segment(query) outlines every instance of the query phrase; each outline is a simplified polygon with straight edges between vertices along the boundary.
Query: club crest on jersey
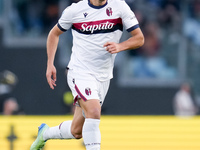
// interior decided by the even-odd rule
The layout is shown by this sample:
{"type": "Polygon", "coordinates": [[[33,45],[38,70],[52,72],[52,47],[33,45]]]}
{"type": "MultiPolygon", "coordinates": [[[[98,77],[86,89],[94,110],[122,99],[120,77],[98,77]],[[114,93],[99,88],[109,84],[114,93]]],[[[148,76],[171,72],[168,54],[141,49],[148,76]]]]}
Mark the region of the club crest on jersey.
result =
{"type": "Polygon", "coordinates": [[[109,6],[106,10],[106,12],[108,16],[112,16],[112,12],[113,14],[112,9],[111,6],[110,8],[109,6]]]}
{"type": "Polygon", "coordinates": [[[87,96],[91,95],[91,90],[88,86],[86,89],[85,87],[85,91],[86,95],[89,95],[87,96]]]}

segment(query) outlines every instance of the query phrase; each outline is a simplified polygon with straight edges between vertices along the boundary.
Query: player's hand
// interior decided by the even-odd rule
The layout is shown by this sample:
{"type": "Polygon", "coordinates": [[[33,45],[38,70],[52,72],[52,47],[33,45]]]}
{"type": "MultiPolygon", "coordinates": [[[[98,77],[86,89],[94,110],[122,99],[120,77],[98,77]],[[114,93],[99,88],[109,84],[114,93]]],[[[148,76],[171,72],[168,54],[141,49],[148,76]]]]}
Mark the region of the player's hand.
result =
{"type": "Polygon", "coordinates": [[[47,81],[51,89],[55,89],[54,88],[56,85],[56,69],[54,65],[49,65],[47,66],[46,75],[47,81]]]}
{"type": "Polygon", "coordinates": [[[112,42],[108,42],[106,43],[105,43],[103,47],[106,47],[106,50],[110,53],[112,54],[120,52],[120,47],[118,43],[112,42]]]}

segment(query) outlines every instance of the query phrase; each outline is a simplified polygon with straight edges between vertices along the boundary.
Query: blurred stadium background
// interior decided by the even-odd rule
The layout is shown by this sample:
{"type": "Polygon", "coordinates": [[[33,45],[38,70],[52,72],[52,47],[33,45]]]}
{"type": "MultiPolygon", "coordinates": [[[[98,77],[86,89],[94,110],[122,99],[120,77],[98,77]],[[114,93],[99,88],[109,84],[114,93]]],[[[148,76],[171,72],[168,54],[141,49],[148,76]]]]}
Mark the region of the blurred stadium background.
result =
{"type": "MultiPolygon", "coordinates": [[[[200,150],[200,120],[199,116],[200,98],[200,68],[200,0],[125,0],[135,13],[140,23],[140,26],[145,36],[145,45],[141,48],[137,50],[123,52],[118,54],[114,71],[114,79],[112,79],[110,89],[102,109],[102,119],[101,123],[102,139],[102,150],[113,149],[140,150],[200,150]],[[183,83],[190,84],[191,92],[192,102],[195,107],[195,113],[184,116],[177,116],[176,109],[175,96],[183,83]]],[[[57,87],[53,92],[49,87],[46,81],[45,75],[46,67],[46,50],[45,45],[48,32],[57,21],[65,7],[79,0],[0,0],[0,114],[0,150],[28,150],[36,135],[37,127],[41,122],[45,122],[52,126],[56,125],[67,119],[71,119],[73,110],[71,92],[66,84],[65,69],[68,62],[71,51],[72,40],[71,33],[67,32],[61,36],[55,63],[58,75],[57,87]]],[[[47,143],[45,150],[58,149],[58,150],[67,149],[84,149],[81,140],[77,141],[60,141],[56,140],[47,143]]],[[[122,39],[123,40],[129,37],[128,33],[124,33],[122,39]]]]}

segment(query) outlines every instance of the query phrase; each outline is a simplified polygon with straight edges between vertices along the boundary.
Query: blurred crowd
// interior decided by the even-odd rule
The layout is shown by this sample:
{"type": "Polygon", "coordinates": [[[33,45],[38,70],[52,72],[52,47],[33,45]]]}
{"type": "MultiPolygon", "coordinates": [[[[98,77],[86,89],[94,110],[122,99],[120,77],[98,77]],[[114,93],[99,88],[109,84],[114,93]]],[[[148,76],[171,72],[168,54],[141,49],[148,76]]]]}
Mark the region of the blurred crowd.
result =
{"type": "MultiPolygon", "coordinates": [[[[199,26],[200,12],[200,0],[126,0],[126,1],[135,13],[145,34],[146,38],[146,43],[145,48],[150,46],[152,50],[144,48],[141,53],[150,53],[155,55],[161,46],[160,41],[161,36],[162,32],[170,32],[179,33],[183,32],[187,36],[193,40],[198,44],[200,39],[200,31],[196,30],[199,26]],[[185,15],[182,14],[185,13],[185,15]]],[[[56,23],[60,15],[59,12],[59,2],[64,0],[12,0],[13,10],[10,15],[10,19],[13,25],[14,30],[16,34],[24,34],[28,32],[29,34],[33,34],[36,32],[44,34],[48,32],[51,27],[56,23]]],[[[74,2],[78,2],[80,0],[66,0],[66,6],[74,2]]]]}
{"type": "Polygon", "coordinates": [[[59,4],[58,6],[59,1],[57,0],[13,0],[12,12],[10,14],[10,19],[12,23],[13,27],[13,34],[15,34],[19,36],[25,36],[23,35],[30,36],[40,36],[47,33],[57,21],[57,20],[59,16],[59,4]]]}
{"type": "MultiPolygon", "coordinates": [[[[142,28],[145,38],[145,43],[143,47],[138,50],[129,52],[133,59],[130,60],[131,72],[134,77],[143,78],[148,78],[169,79],[178,77],[177,66],[177,62],[168,60],[167,58],[163,56],[163,50],[166,46],[169,39],[175,36],[179,37],[181,33],[181,12],[180,12],[182,1],[178,0],[150,0],[134,1],[131,0],[127,1],[134,11],[140,23],[140,27],[142,28]]],[[[179,42],[174,40],[173,40],[173,42],[179,42]]]]}
{"type": "MultiPolygon", "coordinates": [[[[142,28],[146,38],[146,44],[142,50],[137,53],[142,53],[145,55],[156,55],[162,45],[161,41],[163,32],[174,33],[184,33],[188,37],[198,44],[200,43],[200,31],[196,30],[199,26],[200,10],[200,0],[125,0],[128,4],[135,13],[140,23],[141,28],[142,28]],[[186,15],[182,15],[184,11],[186,15]]],[[[59,2],[64,1],[65,0],[12,0],[13,10],[10,15],[10,19],[13,25],[14,33],[19,35],[28,34],[30,35],[38,33],[39,34],[46,34],[57,21],[60,15],[59,10],[59,2]]],[[[78,2],[80,0],[70,0],[66,1],[66,6],[67,6],[74,2],[78,2]]]]}

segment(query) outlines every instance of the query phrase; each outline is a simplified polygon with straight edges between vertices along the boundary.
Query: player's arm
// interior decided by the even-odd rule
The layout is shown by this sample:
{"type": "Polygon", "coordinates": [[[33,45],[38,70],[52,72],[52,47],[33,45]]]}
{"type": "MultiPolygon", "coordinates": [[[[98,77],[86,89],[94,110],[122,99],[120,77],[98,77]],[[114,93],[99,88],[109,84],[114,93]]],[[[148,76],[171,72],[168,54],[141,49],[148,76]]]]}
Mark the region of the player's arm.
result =
{"type": "Polygon", "coordinates": [[[59,40],[59,36],[64,32],[60,30],[56,24],[51,30],[49,33],[47,40],[47,66],[46,75],[47,81],[51,89],[54,89],[54,86],[56,86],[56,69],[54,65],[54,60],[57,49],[58,44],[59,40]]]}
{"type": "Polygon", "coordinates": [[[123,42],[119,43],[112,42],[108,42],[104,44],[104,47],[106,47],[106,50],[112,54],[120,52],[126,50],[132,49],[136,49],[140,47],[144,44],[144,37],[142,32],[140,28],[136,28],[136,29],[130,32],[131,33],[131,37],[127,40],[123,42]]]}

